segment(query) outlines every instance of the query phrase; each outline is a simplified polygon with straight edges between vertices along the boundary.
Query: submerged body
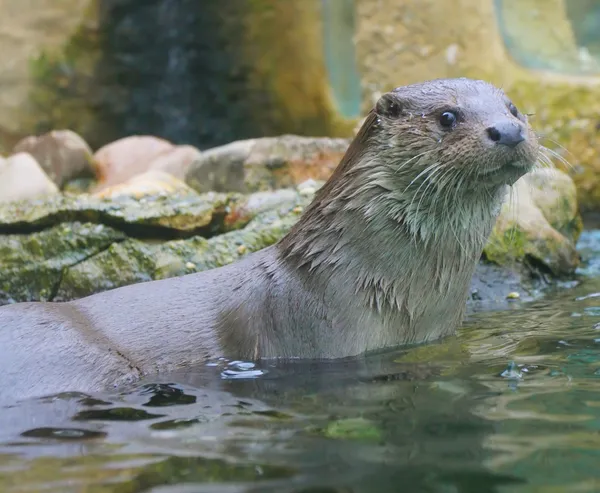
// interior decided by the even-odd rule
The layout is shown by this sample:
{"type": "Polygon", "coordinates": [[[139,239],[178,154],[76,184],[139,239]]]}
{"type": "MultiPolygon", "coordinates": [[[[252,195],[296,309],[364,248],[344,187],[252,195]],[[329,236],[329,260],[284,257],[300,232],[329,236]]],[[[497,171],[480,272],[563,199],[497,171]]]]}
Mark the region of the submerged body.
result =
{"type": "Polygon", "coordinates": [[[0,396],[21,397],[67,391],[92,391],[134,380],[146,374],[194,365],[213,358],[335,358],[358,355],[367,351],[433,340],[453,333],[463,318],[471,278],[509,186],[534,166],[538,151],[536,139],[526,120],[499,89],[479,80],[448,79],[401,87],[381,97],[332,176],[320,191],[292,230],[278,243],[230,265],[196,274],[128,286],[67,303],[23,303],[0,308],[0,371],[3,375],[0,396]]]}

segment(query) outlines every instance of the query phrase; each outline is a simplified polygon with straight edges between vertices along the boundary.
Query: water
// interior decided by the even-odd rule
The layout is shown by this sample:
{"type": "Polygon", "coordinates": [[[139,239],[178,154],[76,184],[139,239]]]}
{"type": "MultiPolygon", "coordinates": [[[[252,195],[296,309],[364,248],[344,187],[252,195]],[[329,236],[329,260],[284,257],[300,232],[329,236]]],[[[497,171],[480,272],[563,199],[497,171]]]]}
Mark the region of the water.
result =
{"type": "Polygon", "coordinates": [[[600,232],[587,232],[579,246],[592,261],[581,269],[581,282],[572,289],[559,291],[548,298],[502,312],[477,314],[468,319],[457,335],[435,344],[354,360],[325,364],[255,365],[217,361],[196,371],[140,384],[133,390],[116,395],[67,394],[5,407],[0,412],[0,492],[154,492],[378,493],[397,492],[600,492],[600,296],[600,232]]]}

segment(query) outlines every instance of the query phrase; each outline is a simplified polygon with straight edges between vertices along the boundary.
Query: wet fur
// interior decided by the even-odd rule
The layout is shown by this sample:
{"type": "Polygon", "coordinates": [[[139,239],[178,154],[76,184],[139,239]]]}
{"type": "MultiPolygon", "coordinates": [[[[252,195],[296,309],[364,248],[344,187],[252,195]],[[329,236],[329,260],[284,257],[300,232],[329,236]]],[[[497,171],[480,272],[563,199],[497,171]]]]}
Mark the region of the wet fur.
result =
{"type": "Polygon", "coordinates": [[[508,150],[491,144],[484,134],[485,128],[501,118],[516,118],[507,111],[505,94],[485,82],[460,79],[434,81],[400,88],[383,96],[368,117],[330,180],[322,187],[297,224],[282,241],[225,267],[182,277],[133,285],[67,303],[23,303],[0,308],[0,370],[3,376],[0,397],[34,395],[70,390],[90,391],[132,380],[145,374],[188,366],[221,356],[237,358],[340,358],[388,347],[433,340],[453,333],[463,317],[471,277],[509,186],[532,166],[537,156],[537,142],[523,116],[519,115],[529,140],[519,148],[508,150]],[[439,115],[450,108],[459,109],[464,118],[451,132],[439,127],[439,115]],[[388,111],[393,103],[400,113],[388,111]]]}

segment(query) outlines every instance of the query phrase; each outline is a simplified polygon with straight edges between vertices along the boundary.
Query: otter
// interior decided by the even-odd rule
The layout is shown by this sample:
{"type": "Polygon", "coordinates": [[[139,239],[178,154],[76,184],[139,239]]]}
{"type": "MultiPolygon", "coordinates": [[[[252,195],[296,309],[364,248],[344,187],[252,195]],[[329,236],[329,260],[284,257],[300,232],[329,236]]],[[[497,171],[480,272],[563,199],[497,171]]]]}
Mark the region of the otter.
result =
{"type": "Polygon", "coordinates": [[[126,286],[65,303],[31,302],[0,307],[0,397],[42,396],[63,391],[97,391],[134,381],[146,375],[188,367],[219,357],[254,360],[280,358],[327,359],[356,356],[375,350],[426,342],[453,334],[464,317],[470,281],[510,185],[534,167],[539,153],[536,136],[525,117],[500,89],[484,81],[463,78],[435,80],[399,87],[379,97],[332,176],[318,192],[292,229],[279,242],[224,267],[184,276],[126,286]]]}

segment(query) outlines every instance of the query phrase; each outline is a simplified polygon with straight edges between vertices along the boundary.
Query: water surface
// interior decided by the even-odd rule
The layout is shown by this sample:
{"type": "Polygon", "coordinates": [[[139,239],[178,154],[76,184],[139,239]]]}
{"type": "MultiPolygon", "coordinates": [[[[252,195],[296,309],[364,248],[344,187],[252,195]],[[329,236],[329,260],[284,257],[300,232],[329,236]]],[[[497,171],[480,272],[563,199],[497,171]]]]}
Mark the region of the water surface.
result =
{"type": "Polygon", "coordinates": [[[128,392],[89,396],[73,393],[6,406],[0,410],[0,492],[154,492],[379,493],[396,492],[600,492],[600,231],[587,232],[579,244],[588,261],[581,270],[578,285],[529,304],[515,303],[510,310],[472,315],[456,336],[435,344],[331,364],[305,363],[255,366],[220,362],[191,372],[140,384],[128,392]]]}

